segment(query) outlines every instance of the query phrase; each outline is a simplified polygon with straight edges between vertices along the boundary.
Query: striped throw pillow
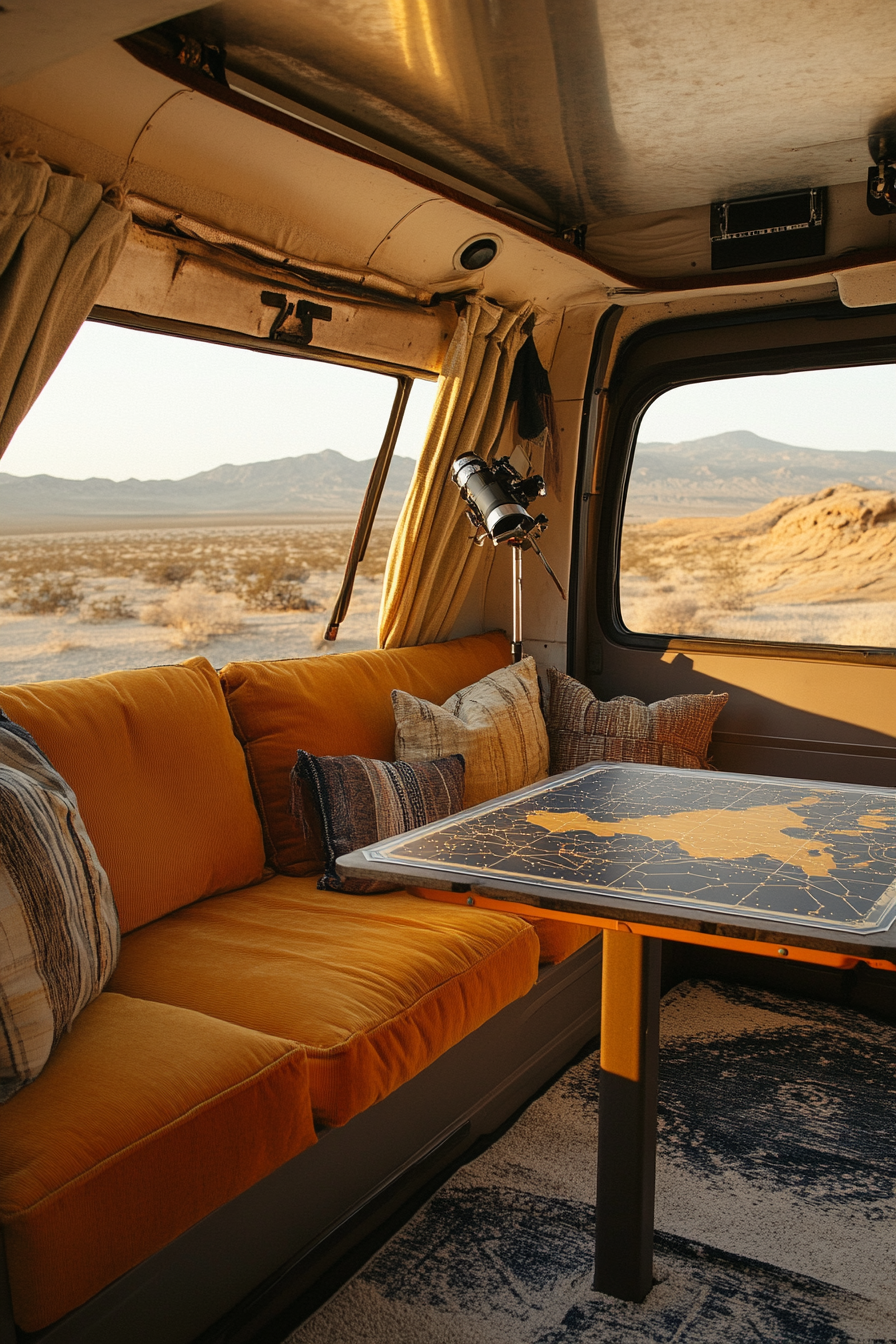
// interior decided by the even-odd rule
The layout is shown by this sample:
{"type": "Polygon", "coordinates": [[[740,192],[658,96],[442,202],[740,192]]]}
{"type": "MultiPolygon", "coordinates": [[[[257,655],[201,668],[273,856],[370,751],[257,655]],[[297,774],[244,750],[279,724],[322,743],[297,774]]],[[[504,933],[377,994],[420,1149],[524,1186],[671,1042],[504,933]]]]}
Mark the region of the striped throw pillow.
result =
{"type": "Polygon", "coordinates": [[[291,808],[301,826],[309,826],[308,808],[313,808],[320,826],[327,863],[317,888],[360,894],[377,894],[395,889],[395,882],[344,877],[336,867],[337,858],[378,841],[446,817],[462,809],[464,788],[464,760],[458,755],[420,764],[392,763],[355,756],[319,757],[300,750],[291,775],[291,808]]]}
{"type": "Polygon", "coordinates": [[[528,656],[519,663],[500,669],[458,692],[440,707],[400,690],[393,690],[392,699],[396,722],[395,759],[410,761],[430,760],[453,753],[463,754],[466,767],[464,807],[471,807],[545,778],[549,764],[549,748],[546,728],[540,705],[540,691],[534,658],[528,656]]]}
{"type": "Polygon", "coordinates": [[[61,1036],[87,1004],[100,992],[116,965],[120,940],[118,918],[108,881],[81,820],[74,795],[26,731],[12,723],[0,709],[0,1102],[5,1101],[40,1073],[61,1036]]]}

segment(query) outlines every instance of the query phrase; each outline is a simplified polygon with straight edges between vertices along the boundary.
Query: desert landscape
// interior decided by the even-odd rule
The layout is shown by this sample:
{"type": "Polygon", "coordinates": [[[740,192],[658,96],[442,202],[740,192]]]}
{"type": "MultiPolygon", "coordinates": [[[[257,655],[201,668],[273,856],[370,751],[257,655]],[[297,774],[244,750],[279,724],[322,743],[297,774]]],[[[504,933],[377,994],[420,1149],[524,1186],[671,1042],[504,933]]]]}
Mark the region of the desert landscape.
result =
{"type": "Polygon", "coordinates": [[[737,517],[669,518],[649,523],[628,523],[623,530],[620,595],[622,619],[629,629],[639,632],[882,647],[896,647],[896,495],[843,482],[812,494],[781,498],[737,517]]]}
{"type": "Polygon", "coordinates": [[[147,666],[177,661],[200,651],[218,667],[235,658],[297,657],[374,646],[383,574],[394,521],[378,523],[356,580],[351,609],[335,643],[324,643],[323,634],[342,576],[354,525],[325,520],[285,525],[137,529],[7,536],[4,541],[6,561],[0,587],[0,679],[8,683],[87,675],[116,668],[147,666]]]}
{"type": "MultiPolygon", "coordinates": [[[[218,667],[230,660],[318,655],[374,647],[384,568],[397,513],[414,466],[409,459],[396,458],[347,617],[334,644],[322,638],[338,589],[371,463],[349,461],[333,451],[241,467],[224,467],[181,481],[64,481],[51,477],[16,478],[0,472],[0,520],[5,560],[0,586],[0,682],[36,681],[172,662],[200,651],[218,667]]],[[[739,431],[687,444],[639,444],[633,466],[622,540],[620,595],[623,621],[634,632],[896,648],[896,453],[835,453],[776,444],[739,431]],[[831,484],[832,469],[864,467],[864,472],[831,484]]]]}
{"type": "Polygon", "coordinates": [[[394,458],[367,553],[356,578],[350,613],[333,644],[322,639],[335,600],[372,464],[329,451],[239,466],[224,466],[177,481],[64,480],[50,476],[17,477],[0,472],[0,523],[5,561],[0,582],[0,682],[39,681],[177,661],[200,651],[218,667],[231,660],[303,656],[374,647],[384,569],[394,524],[415,466],[412,459],[394,458]]]}

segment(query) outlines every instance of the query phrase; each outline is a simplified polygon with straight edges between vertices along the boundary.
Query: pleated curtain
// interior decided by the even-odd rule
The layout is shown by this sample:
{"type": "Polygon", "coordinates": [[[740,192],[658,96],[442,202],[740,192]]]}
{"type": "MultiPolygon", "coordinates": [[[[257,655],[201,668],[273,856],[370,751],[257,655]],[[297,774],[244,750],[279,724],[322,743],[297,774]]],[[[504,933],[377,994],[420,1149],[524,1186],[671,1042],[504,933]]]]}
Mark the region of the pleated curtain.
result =
{"type": "Polygon", "coordinates": [[[480,549],[470,544],[471,526],[465,516],[465,507],[450,474],[454,460],[467,451],[488,458],[499,437],[503,423],[514,360],[526,337],[523,327],[533,308],[529,302],[517,310],[507,309],[478,296],[467,301],[448,350],[426,439],[395,533],[387,563],[379,626],[379,647],[390,648],[437,642],[448,638],[479,566],[487,562],[490,543],[480,549]]]}
{"type": "Polygon", "coordinates": [[[105,197],[101,184],[57,172],[35,155],[0,155],[0,457],[98,297],[124,246],[131,216],[105,197]]]}

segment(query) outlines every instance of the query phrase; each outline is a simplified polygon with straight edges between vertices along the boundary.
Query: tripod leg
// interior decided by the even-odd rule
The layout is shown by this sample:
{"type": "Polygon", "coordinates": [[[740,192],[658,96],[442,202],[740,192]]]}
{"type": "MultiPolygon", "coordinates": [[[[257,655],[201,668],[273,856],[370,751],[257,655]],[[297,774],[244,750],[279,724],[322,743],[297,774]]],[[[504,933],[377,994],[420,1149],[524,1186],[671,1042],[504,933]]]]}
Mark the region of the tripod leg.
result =
{"type": "Polygon", "coordinates": [[[521,662],[522,656],[522,548],[517,545],[511,545],[512,563],[512,659],[513,663],[521,662]]]}

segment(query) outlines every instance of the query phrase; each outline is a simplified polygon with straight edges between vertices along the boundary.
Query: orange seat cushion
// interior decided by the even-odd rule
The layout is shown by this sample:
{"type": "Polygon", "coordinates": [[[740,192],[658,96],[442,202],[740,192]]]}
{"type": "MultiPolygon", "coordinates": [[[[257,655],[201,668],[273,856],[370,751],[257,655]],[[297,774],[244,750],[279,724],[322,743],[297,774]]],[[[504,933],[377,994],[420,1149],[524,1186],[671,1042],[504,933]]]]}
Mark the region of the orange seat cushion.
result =
{"type": "Polygon", "coordinates": [[[315,879],[278,876],[248,890],[212,898],[128,935],[110,987],[120,992],[179,1005],[299,1043],[307,1052],[312,1105],[318,1122],[339,1126],[395,1089],[510,1002],[525,994],[536,980],[540,945],[531,926],[515,916],[435,903],[401,892],[370,896],[318,891],[315,879]]]}
{"type": "Polygon", "coordinates": [[[68,1312],[211,1212],[315,1142],[304,1054],[296,1045],[175,1007],[104,993],[88,1006],[58,1046],[40,1077],[0,1107],[0,1216],[6,1247],[15,1319],[24,1331],[38,1331],[68,1312]]]}
{"type": "Polygon", "coordinates": [[[559,964],[599,934],[600,930],[596,927],[568,921],[559,921],[548,918],[521,916],[531,923],[539,940],[541,964],[559,964]]]}
{"type": "Polygon", "coordinates": [[[395,721],[390,692],[396,688],[441,705],[449,696],[510,662],[510,646],[503,633],[493,632],[433,645],[280,661],[229,663],[220,674],[236,733],[243,745],[263,825],[269,861],[281,872],[302,875],[322,869],[324,858],[319,839],[305,837],[289,811],[290,773],[300,748],[314,755],[337,756],[349,754],[394,761],[395,721]]]}
{"type": "MultiPolygon", "coordinates": [[[[533,909],[532,916],[513,911],[514,915],[532,925],[539,942],[539,960],[541,965],[552,965],[561,963],[600,933],[600,929],[596,926],[577,923],[571,920],[558,920],[536,914],[533,909]]],[[[412,893],[436,902],[447,900],[446,892],[435,889],[413,887],[409,889],[412,893]]],[[[456,904],[456,898],[452,898],[451,903],[456,904]]]]}
{"type": "Polygon", "coordinates": [[[76,794],[83,820],[111,882],[123,933],[204,896],[245,886],[263,877],[263,840],[242,750],[235,739],[216,671],[204,658],[193,658],[180,665],[104,674],[95,677],[0,688],[0,704],[10,718],[28,730],[76,794]]]}

